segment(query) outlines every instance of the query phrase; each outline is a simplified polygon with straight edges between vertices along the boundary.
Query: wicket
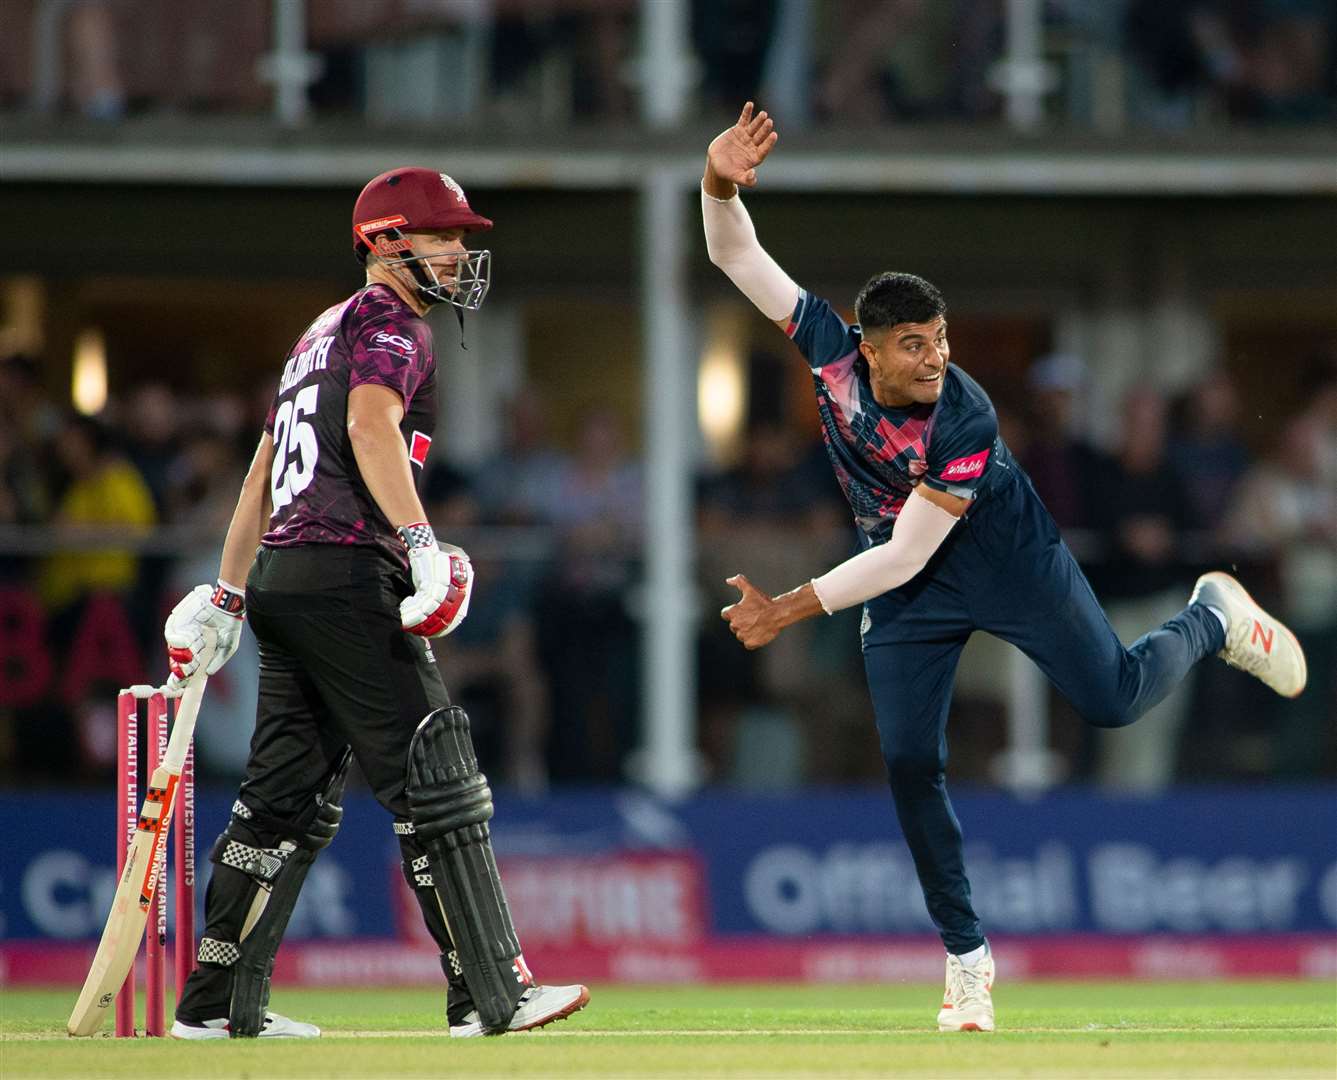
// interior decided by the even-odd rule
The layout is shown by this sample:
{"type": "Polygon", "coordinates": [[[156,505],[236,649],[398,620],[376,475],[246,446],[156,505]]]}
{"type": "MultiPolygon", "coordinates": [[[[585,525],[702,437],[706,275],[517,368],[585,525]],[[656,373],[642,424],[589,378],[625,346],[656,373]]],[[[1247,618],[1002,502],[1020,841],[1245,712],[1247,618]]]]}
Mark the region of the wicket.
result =
{"type": "MultiPolygon", "coordinates": [[[[116,842],[118,878],[124,869],[127,853],[136,832],[139,810],[139,701],[147,701],[145,736],[148,750],[147,775],[151,776],[166,752],[169,718],[174,721],[175,706],[170,705],[180,694],[163,687],[136,685],[119,691],[117,714],[117,819],[116,842]]],[[[195,965],[195,801],[193,748],[188,749],[181,775],[171,859],[175,874],[174,908],[176,916],[174,943],[174,977],[178,1000],[195,965]]],[[[167,875],[164,867],[157,886],[146,939],[145,1035],[159,1037],[166,1034],[164,1010],[167,931],[167,875]]],[[[115,1036],[135,1037],[136,972],[132,965],[116,1000],[115,1036]]]]}

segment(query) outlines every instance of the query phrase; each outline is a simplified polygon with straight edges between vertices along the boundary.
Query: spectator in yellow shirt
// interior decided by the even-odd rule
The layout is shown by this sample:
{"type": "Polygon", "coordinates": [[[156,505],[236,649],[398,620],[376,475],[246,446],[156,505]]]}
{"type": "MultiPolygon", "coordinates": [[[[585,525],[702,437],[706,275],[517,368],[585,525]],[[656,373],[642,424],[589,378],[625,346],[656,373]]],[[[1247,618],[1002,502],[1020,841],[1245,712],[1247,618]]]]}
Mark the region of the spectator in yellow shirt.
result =
{"type": "Polygon", "coordinates": [[[113,546],[85,549],[81,547],[59,548],[63,542],[78,541],[82,532],[141,531],[156,523],[156,513],[151,493],[137,469],[114,448],[110,430],[98,420],[74,416],[62,428],[55,445],[58,459],[70,480],[58,502],[53,522],[57,551],[44,562],[40,585],[43,598],[52,613],[62,611],[91,592],[103,591],[126,592],[135,585],[139,559],[133,551],[113,546]]]}

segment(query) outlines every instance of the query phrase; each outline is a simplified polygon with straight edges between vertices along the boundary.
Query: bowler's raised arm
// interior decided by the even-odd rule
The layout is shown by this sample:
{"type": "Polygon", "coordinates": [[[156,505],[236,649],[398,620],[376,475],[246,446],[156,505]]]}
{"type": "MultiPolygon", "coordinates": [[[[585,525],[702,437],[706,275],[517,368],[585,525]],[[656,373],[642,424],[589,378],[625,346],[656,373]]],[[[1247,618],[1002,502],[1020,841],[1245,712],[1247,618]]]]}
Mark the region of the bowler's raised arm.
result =
{"type": "Polygon", "coordinates": [[[745,104],[737,123],[717,136],[709,145],[702,185],[702,214],[709,257],[760,311],[784,330],[798,301],[799,287],[758,243],[753,224],[738,195],[738,186],[752,187],[756,185],[757,170],[779,139],[771,119],[764,111],[754,114],[752,101],[745,104]]]}

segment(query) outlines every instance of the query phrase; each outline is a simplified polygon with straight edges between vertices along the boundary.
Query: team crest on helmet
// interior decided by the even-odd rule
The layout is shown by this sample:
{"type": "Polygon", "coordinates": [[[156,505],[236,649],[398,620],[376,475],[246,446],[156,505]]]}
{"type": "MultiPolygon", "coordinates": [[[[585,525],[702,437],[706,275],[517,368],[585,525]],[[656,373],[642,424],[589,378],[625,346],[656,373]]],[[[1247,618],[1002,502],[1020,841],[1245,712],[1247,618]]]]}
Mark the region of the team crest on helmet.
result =
{"type": "Polygon", "coordinates": [[[449,175],[443,172],[439,174],[442,182],[445,187],[452,191],[459,201],[467,203],[463,189],[449,175]]]}

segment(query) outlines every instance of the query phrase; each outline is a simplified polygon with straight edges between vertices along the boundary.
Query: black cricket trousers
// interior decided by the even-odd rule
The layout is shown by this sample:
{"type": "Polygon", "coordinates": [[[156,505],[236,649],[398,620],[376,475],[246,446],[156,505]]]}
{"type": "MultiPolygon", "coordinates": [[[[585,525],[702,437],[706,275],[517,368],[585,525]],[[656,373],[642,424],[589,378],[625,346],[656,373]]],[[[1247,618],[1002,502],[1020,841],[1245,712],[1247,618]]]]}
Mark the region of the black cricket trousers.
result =
{"type": "Polygon", "coordinates": [[[256,726],[240,798],[249,807],[279,818],[290,819],[304,806],[345,745],[349,745],[377,800],[399,820],[410,817],[405,791],[408,748],[415,729],[428,712],[450,704],[428,640],[404,633],[397,604],[413,590],[407,572],[373,548],[330,545],[304,545],[291,548],[261,548],[246,588],[247,617],[259,644],[260,671],[256,726]]]}

